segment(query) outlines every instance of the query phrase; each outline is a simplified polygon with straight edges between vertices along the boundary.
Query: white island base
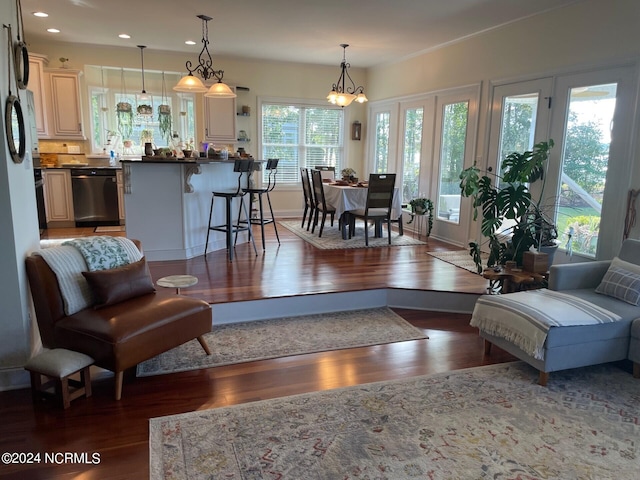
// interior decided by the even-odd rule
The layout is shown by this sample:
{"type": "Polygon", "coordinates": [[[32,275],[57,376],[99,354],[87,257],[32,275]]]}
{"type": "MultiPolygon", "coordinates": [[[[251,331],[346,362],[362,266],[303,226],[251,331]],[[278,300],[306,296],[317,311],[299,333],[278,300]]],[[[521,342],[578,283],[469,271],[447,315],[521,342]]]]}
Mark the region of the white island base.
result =
{"type": "MultiPolygon", "coordinates": [[[[141,240],[146,259],[150,261],[189,259],[204,254],[212,192],[237,188],[238,173],[233,172],[234,161],[189,162],[181,161],[169,162],[123,161],[123,180],[126,227],[126,237],[141,240]]],[[[226,249],[226,238],[223,232],[210,231],[208,251],[226,249]]],[[[212,225],[225,224],[225,201],[215,201],[212,225]]],[[[247,232],[238,235],[238,243],[248,242],[247,232]]],[[[235,220],[239,206],[239,200],[235,200],[233,210],[235,220]]]]}

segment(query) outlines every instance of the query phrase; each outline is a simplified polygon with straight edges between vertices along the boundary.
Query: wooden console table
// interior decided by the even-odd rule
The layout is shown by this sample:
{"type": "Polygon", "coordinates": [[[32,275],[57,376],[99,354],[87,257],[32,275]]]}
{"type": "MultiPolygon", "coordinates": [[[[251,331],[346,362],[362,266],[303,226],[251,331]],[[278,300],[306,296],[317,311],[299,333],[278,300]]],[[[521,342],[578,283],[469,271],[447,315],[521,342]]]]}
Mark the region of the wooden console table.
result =
{"type": "Polygon", "coordinates": [[[492,268],[488,268],[483,271],[483,277],[490,281],[490,290],[494,293],[509,293],[524,290],[540,288],[544,287],[548,278],[548,273],[536,273],[525,271],[521,269],[514,269],[508,270],[503,267],[498,271],[492,268]]]}

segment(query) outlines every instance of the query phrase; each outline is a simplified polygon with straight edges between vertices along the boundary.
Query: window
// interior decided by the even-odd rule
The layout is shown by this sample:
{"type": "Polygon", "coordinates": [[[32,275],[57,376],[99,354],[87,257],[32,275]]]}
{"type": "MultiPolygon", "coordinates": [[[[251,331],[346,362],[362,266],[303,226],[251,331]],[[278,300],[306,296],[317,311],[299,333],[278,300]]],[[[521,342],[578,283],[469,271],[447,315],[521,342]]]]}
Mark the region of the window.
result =
{"type": "Polygon", "coordinates": [[[375,118],[375,151],[374,155],[375,161],[375,173],[384,173],[388,171],[389,144],[390,132],[390,112],[386,111],[387,112],[379,112],[375,118]]]}
{"type": "Polygon", "coordinates": [[[333,107],[288,104],[262,103],[262,159],[279,158],[277,183],[296,184],[300,181],[299,168],[311,168],[318,166],[334,166],[337,172],[342,169],[344,154],[343,137],[344,113],[342,109],[333,107]]]}
{"type": "Polygon", "coordinates": [[[408,203],[413,199],[423,195],[419,194],[419,179],[421,163],[422,139],[424,108],[415,108],[407,109],[405,113],[405,129],[403,155],[403,203],[408,203]]]}
{"type": "Polygon", "coordinates": [[[437,204],[438,218],[459,224],[460,206],[460,198],[459,175],[464,167],[468,120],[469,101],[444,104],[442,115],[442,133],[440,153],[440,169],[438,199],[437,204]]]}
{"type": "Polygon", "coordinates": [[[194,95],[172,92],[167,92],[162,82],[162,72],[146,72],[145,76],[148,86],[147,91],[150,96],[150,100],[140,101],[140,94],[128,93],[122,85],[123,79],[128,75],[127,83],[131,81],[133,73],[137,76],[137,72],[123,72],[119,69],[113,69],[97,67],[86,67],[87,81],[90,103],[91,133],[91,151],[108,153],[112,149],[119,154],[141,155],[144,151],[144,142],[151,142],[155,148],[165,147],[178,148],[195,148],[195,120],[194,95]],[[117,112],[116,105],[122,101],[131,104],[132,114],[117,112]],[[144,104],[151,107],[151,115],[138,114],[138,107],[144,104]],[[170,114],[160,113],[160,105],[169,105],[170,114]]]}

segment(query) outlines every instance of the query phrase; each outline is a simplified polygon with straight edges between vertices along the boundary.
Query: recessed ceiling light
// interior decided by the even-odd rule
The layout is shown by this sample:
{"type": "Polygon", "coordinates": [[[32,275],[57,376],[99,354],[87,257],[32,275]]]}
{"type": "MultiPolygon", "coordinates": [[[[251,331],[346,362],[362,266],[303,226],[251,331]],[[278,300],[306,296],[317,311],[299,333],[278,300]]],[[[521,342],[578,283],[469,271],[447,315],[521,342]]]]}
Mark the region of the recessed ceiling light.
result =
{"type": "Polygon", "coordinates": [[[190,45],[195,45],[196,43],[196,42],[191,40],[187,40],[186,42],[185,40],[185,44],[190,45]]]}
{"type": "Polygon", "coordinates": [[[118,34],[119,38],[125,39],[129,39],[131,38],[130,35],[126,34],[118,34]]]}
{"type": "Polygon", "coordinates": [[[48,14],[44,12],[38,11],[39,12],[34,12],[33,15],[37,17],[42,17],[42,18],[50,16],[48,14]]]}
{"type": "Polygon", "coordinates": [[[50,28],[46,30],[48,31],[46,32],[55,33],[60,33],[60,30],[55,28],[50,28]]]}

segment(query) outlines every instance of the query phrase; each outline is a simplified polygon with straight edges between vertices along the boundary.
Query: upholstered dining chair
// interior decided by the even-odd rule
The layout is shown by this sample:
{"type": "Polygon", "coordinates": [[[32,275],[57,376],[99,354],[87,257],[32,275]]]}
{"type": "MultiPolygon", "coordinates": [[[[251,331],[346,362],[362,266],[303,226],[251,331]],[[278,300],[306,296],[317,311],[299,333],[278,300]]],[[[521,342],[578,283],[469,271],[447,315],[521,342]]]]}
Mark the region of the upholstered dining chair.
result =
{"type": "Polygon", "coordinates": [[[302,219],[301,228],[304,228],[305,220],[307,220],[307,225],[306,229],[309,230],[315,213],[315,206],[314,195],[312,189],[310,177],[309,169],[305,168],[300,169],[304,198],[305,205],[302,219]]]}
{"type": "Polygon", "coordinates": [[[315,169],[321,172],[322,181],[323,180],[334,180],[335,178],[335,167],[333,166],[324,166],[320,165],[322,166],[315,166],[315,169]]]}
{"type": "Polygon", "coordinates": [[[331,215],[331,224],[333,227],[336,210],[333,206],[327,204],[324,193],[324,189],[320,170],[312,170],[311,173],[315,204],[314,218],[311,232],[314,233],[316,225],[318,225],[319,215],[322,214],[322,217],[318,234],[321,238],[327,215],[331,215]]]}
{"type": "Polygon", "coordinates": [[[234,254],[234,244],[233,235],[243,231],[247,231],[255,252],[256,256],[258,255],[250,223],[243,225],[239,222],[243,211],[246,219],[250,219],[250,215],[247,206],[244,202],[244,198],[247,194],[249,182],[249,177],[254,170],[254,161],[249,159],[236,159],[234,165],[234,172],[238,173],[237,187],[235,189],[220,191],[213,191],[212,195],[204,254],[206,258],[209,241],[209,237],[211,230],[223,232],[226,234],[226,242],[229,261],[232,262],[234,254]],[[225,199],[225,224],[211,225],[214,203],[215,198],[221,198],[225,199]],[[237,223],[233,223],[232,203],[234,198],[238,198],[240,202],[237,223]]]}
{"type": "Polygon", "coordinates": [[[383,222],[387,222],[388,236],[388,241],[391,245],[391,214],[395,184],[396,174],[383,173],[385,174],[370,174],[369,179],[366,204],[364,209],[348,210],[347,215],[349,226],[349,237],[353,236],[355,229],[355,221],[358,217],[364,220],[365,228],[365,245],[368,246],[368,233],[369,221],[372,220],[377,227],[383,222]]]}
{"type": "MultiPolygon", "coordinates": [[[[279,245],[280,243],[275,218],[269,193],[275,188],[276,184],[277,166],[280,159],[268,159],[264,168],[268,172],[267,176],[268,180],[266,186],[258,187],[250,187],[242,189],[248,194],[253,202],[254,196],[258,198],[258,218],[251,217],[243,220],[239,219],[238,223],[243,224],[260,225],[263,251],[265,248],[265,241],[264,224],[273,224],[276,237],[279,245]],[[270,218],[265,218],[263,208],[263,195],[266,196],[270,212],[270,218]]],[[[254,162],[254,170],[259,170],[260,163],[254,162]]],[[[237,239],[237,231],[236,233],[236,241],[237,239]]]]}

